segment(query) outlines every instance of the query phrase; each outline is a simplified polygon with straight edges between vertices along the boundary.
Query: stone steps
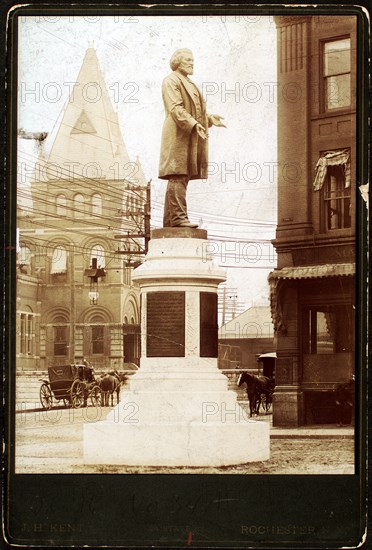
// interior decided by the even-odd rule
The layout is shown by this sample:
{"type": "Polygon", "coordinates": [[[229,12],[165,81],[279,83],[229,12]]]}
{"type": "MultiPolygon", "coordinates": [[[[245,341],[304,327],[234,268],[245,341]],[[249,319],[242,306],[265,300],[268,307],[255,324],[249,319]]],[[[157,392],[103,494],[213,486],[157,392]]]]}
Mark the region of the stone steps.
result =
{"type": "MultiPolygon", "coordinates": [[[[37,408],[41,406],[40,399],[40,389],[43,379],[47,380],[48,378],[46,371],[28,371],[26,372],[18,373],[16,376],[16,404],[17,408],[21,408],[25,406],[28,408],[33,407],[37,408]]],[[[248,412],[249,408],[246,396],[246,392],[241,390],[243,388],[237,388],[236,384],[230,380],[228,386],[230,390],[235,391],[237,394],[238,401],[243,408],[248,412]]],[[[124,386],[124,387],[128,387],[128,380],[124,386]]]]}

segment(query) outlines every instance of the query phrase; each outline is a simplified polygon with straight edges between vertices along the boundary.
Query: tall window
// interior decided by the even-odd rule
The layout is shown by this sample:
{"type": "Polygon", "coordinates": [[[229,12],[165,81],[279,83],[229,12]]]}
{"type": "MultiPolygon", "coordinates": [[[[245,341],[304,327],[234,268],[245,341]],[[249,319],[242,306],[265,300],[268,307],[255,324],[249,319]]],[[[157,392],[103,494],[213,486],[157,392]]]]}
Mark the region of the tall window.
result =
{"type": "Polygon", "coordinates": [[[27,246],[21,245],[20,251],[19,254],[19,263],[26,264],[24,265],[29,265],[31,260],[31,252],[29,248],[27,246]]]}
{"type": "Polygon", "coordinates": [[[130,286],[131,284],[131,277],[132,269],[129,267],[127,267],[126,262],[123,262],[123,280],[124,284],[130,286]]]}
{"type": "Polygon", "coordinates": [[[21,245],[18,255],[18,265],[23,273],[30,273],[31,257],[31,251],[27,246],[21,245]]]}
{"type": "Polygon", "coordinates": [[[62,246],[57,246],[53,251],[52,261],[51,266],[51,274],[65,274],[67,271],[67,253],[66,249],[62,246]]]}
{"type": "Polygon", "coordinates": [[[20,344],[19,348],[21,354],[28,355],[32,355],[34,350],[33,351],[34,329],[34,318],[32,314],[28,313],[20,313],[20,328],[19,332],[20,344]]]}
{"type": "Polygon", "coordinates": [[[354,311],[351,304],[345,305],[321,305],[306,307],[304,311],[303,322],[304,326],[303,334],[304,354],[332,354],[344,352],[351,352],[354,348],[354,311]]]}
{"type": "Polygon", "coordinates": [[[93,194],[92,197],[92,214],[98,215],[102,215],[102,199],[100,195],[98,194],[93,194]]]}
{"type": "Polygon", "coordinates": [[[347,148],[342,150],[328,151],[323,153],[317,162],[315,178],[313,184],[314,191],[321,191],[320,196],[321,227],[323,231],[329,231],[337,229],[345,229],[351,227],[351,183],[350,160],[350,152],[347,148]]]}
{"type": "Polygon", "coordinates": [[[66,356],[68,353],[68,326],[54,326],[54,356],[66,356]]]}
{"type": "Polygon", "coordinates": [[[351,202],[351,189],[345,187],[345,173],[342,166],[329,166],[327,170],[327,174],[325,183],[323,187],[323,191],[325,210],[324,218],[325,222],[326,230],[349,228],[351,227],[351,216],[350,212],[351,202]]]}
{"type": "Polygon", "coordinates": [[[67,212],[66,211],[67,201],[65,195],[61,194],[62,195],[57,195],[56,200],[56,211],[57,215],[64,216],[66,216],[67,212]]]}
{"type": "Polygon", "coordinates": [[[76,194],[74,198],[74,215],[76,218],[83,217],[85,213],[85,209],[84,196],[81,194],[76,194]]]}
{"type": "Polygon", "coordinates": [[[324,106],[326,111],[334,109],[344,108],[351,105],[351,75],[350,71],[351,61],[351,51],[350,38],[344,38],[324,43],[323,56],[324,99],[324,106]]]}
{"type": "Polygon", "coordinates": [[[92,326],[92,354],[103,354],[104,352],[104,326],[92,326]]]}

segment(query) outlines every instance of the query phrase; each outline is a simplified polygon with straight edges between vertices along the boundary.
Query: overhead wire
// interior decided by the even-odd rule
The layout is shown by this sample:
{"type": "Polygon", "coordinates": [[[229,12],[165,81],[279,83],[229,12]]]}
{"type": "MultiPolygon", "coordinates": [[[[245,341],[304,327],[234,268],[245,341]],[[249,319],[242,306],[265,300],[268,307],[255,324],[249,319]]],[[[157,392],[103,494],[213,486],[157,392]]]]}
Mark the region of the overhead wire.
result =
{"type": "MultiPolygon", "coordinates": [[[[80,187],[87,189],[90,193],[92,190],[88,183],[93,183],[96,187],[98,183],[104,184],[105,190],[110,198],[117,199],[121,199],[121,193],[130,193],[137,194],[139,199],[144,200],[142,195],[136,190],[136,184],[125,178],[117,180],[119,183],[131,186],[128,188],[118,189],[106,182],[114,180],[107,180],[104,178],[92,178],[88,176],[84,176],[79,179],[73,176],[71,180],[71,173],[69,169],[61,167],[60,171],[53,167],[53,163],[48,164],[46,160],[41,162],[47,169],[49,174],[55,175],[55,179],[49,178],[46,181],[41,179],[40,183],[47,183],[51,185],[58,185],[62,180],[71,183],[78,183],[80,187]]],[[[23,151],[17,155],[22,158],[22,154],[32,158],[35,164],[40,161],[39,157],[28,152],[23,151]]],[[[140,191],[144,191],[147,185],[138,185],[140,191]]],[[[34,168],[30,168],[29,171],[31,174],[34,170],[34,168]]],[[[24,162],[28,161],[27,157],[24,162]]]]}
{"type": "MultiPolygon", "coordinates": [[[[37,198],[37,203],[43,204],[47,206],[52,206],[61,209],[65,209],[65,211],[77,214],[81,214],[81,218],[61,214],[50,212],[45,212],[45,210],[41,210],[34,205],[31,206],[27,205],[22,205],[22,210],[45,216],[46,215],[55,219],[61,219],[68,220],[74,223],[81,223],[83,216],[84,218],[84,223],[107,229],[111,229],[114,224],[112,223],[113,219],[112,214],[108,213],[109,214],[88,212],[82,208],[78,208],[70,205],[56,205],[56,201],[42,198],[37,198]],[[106,220],[111,221],[110,226],[106,223],[97,223],[90,218],[96,218],[101,221],[106,220]]],[[[30,193],[19,191],[19,196],[27,199],[31,198],[30,193]]],[[[110,209],[117,214],[119,209],[110,209]]],[[[126,222],[130,224],[134,222],[128,219],[126,222]]],[[[106,210],[108,209],[102,206],[102,211],[106,210]]],[[[135,214],[136,215],[142,215],[142,211],[141,213],[135,214]]],[[[121,208],[119,212],[124,212],[121,208]]],[[[129,216],[121,216],[125,218],[129,216]]],[[[120,227],[116,228],[120,230],[120,227]]]]}

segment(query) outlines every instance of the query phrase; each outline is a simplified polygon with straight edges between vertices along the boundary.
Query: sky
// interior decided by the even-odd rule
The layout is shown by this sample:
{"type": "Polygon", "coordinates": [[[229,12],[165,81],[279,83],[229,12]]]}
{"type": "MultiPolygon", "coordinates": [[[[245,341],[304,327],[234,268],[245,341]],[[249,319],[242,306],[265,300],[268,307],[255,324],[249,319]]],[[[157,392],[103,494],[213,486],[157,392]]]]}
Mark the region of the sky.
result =
{"type": "Polygon", "coordinates": [[[87,48],[94,46],[113,106],[117,110],[124,140],[129,156],[134,161],[139,155],[146,178],[152,181],[152,227],[162,227],[162,210],[166,183],[157,178],[161,131],[164,119],[164,109],[161,96],[162,79],[170,73],[169,60],[175,49],[189,47],[194,53],[194,74],[190,77],[201,89],[207,102],[207,112],[224,116],[227,128],[211,128],[209,142],[209,179],[190,182],[187,197],[190,220],[207,230],[214,247],[215,262],[227,269],[227,288],[237,288],[238,300],[246,309],[253,305],[268,305],[267,275],[275,266],[275,255],[270,241],[275,235],[277,208],[276,176],[277,142],[276,29],[272,16],[171,16],[167,17],[141,16],[25,16],[20,18],[18,74],[18,126],[30,132],[52,132],[69,97],[70,84],[75,82],[87,48]]]}

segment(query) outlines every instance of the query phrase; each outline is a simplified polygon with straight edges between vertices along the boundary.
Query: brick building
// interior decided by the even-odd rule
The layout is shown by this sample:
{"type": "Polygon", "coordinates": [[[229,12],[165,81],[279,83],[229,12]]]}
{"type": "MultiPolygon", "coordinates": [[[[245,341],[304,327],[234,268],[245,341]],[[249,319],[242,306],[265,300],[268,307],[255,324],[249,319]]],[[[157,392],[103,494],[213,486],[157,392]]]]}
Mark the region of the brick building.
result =
{"type": "Polygon", "coordinates": [[[137,236],[144,233],[144,220],[147,186],[139,161],[130,162],[122,137],[117,115],[112,106],[94,48],[89,48],[86,53],[72,94],[53,130],[44,141],[41,137],[36,143],[33,173],[27,184],[18,185],[18,210],[19,244],[17,259],[17,333],[16,346],[17,370],[43,370],[52,365],[81,361],[84,357],[99,369],[122,368],[124,362],[138,363],[140,322],[139,307],[139,290],[131,281],[131,271],[139,259],[143,241],[137,236]],[[129,233],[127,239],[117,239],[125,233],[129,233]]]}
{"type": "Polygon", "coordinates": [[[334,391],[336,384],[350,379],[354,373],[355,331],[355,261],[357,192],[356,161],[356,18],[351,16],[282,16],[276,17],[278,44],[278,163],[278,223],[274,243],[278,256],[278,267],[269,275],[272,315],[277,337],[276,389],[273,407],[273,423],[277,426],[292,426],[317,423],[331,423],[335,421],[335,406],[334,391]]]}

